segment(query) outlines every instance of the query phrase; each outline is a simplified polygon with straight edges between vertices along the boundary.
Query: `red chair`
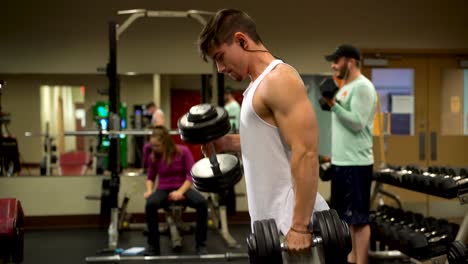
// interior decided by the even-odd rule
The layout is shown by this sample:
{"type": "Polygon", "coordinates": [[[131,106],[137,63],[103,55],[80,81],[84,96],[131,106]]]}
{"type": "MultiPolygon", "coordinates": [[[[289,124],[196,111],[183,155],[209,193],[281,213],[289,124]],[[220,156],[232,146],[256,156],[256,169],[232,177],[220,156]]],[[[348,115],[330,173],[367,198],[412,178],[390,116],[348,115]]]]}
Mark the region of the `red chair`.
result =
{"type": "Polygon", "coordinates": [[[12,198],[0,199],[0,259],[7,263],[11,261],[14,263],[20,263],[23,261],[24,247],[24,214],[19,200],[12,198]]]}
{"type": "Polygon", "coordinates": [[[85,152],[68,152],[60,155],[59,160],[59,175],[64,176],[80,176],[84,175],[87,169],[90,162],[90,157],[89,153],[85,152]]]}

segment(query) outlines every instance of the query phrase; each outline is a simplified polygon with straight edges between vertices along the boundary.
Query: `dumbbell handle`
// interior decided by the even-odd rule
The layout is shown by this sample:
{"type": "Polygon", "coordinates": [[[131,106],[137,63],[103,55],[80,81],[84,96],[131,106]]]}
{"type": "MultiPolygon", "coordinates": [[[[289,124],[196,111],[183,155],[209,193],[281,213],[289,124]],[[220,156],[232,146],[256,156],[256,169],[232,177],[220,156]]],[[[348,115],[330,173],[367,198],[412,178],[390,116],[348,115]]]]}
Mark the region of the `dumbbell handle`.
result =
{"type": "Polygon", "coordinates": [[[211,154],[208,158],[210,162],[212,171],[213,171],[213,175],[217,176],[222,174],[221,171],[218,160],[217,159],[215,148],[213,143],[211,141],[207,146],[210,150],[211,154]]]}
{"type": "MultiPolygon", "coordinates": [[[[312,245],[310,246],[314,247],[322,243],[322,238],[319,236],[313,236],[312,243],[312,245]]],[[[286,241],[284,241],[280,243],[282,251],[288,251],[288,249],[289,249],[286,241]]]]}

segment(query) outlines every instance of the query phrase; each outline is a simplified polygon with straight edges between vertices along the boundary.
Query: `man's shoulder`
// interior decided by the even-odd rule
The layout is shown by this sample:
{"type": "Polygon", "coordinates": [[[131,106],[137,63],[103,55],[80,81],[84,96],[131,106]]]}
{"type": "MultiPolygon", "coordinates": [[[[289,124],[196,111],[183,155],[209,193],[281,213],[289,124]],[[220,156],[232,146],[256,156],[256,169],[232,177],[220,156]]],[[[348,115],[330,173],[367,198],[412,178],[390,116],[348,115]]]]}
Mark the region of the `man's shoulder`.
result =
{"type": "Polygon", "coordinates": [[[279,88],[283,91],[286,91],[286,89],[281,89],[286,85],[290,88],[295,87],[299,87],[303,88],[304,84],[302,79],[297,71],[291,66],[282,62],[281,64],[277,65],[274,70],[273,70],[266,76],[264,80],[268,86],[275,86],[279,88]]]}
{"type": "Polygon", "coordinates": [[[371,80],[368,79],[365,75],[361,74],[357,83],[358,83],[359,86],[364,86],[372,88],[374,88],[374,86],[371,80]]]}
{"type": "Polygon", "coordinates": [[[354,90],[355,89],[358,90],[362,92],[375,92],[375,88],[373,84],[368,78],[363,75],[361,75],[352,85],[354,90]]]}
{"type": "Polygon", "coordinates": [[[281,78],[290,78],[293,80],[302,80],[299,73],[298,72],[294,67],[288,64],[284,63],[280,63],[272,70],[271,74],[267,75],[272,79],[281,78]]]}

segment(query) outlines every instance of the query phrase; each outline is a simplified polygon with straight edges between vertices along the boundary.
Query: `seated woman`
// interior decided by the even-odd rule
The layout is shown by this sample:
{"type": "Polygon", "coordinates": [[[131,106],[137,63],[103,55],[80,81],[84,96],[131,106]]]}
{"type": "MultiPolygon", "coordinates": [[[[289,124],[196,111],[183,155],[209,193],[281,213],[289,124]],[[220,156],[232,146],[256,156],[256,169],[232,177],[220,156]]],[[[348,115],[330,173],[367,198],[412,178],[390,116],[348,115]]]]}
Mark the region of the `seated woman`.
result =
{"type": "Polygon", "coordinates": [[[205,244],[207,233],[207,203],[205,198],[198,192],[191,188],[192,182],[190,171],[194,163],[193,157],[190,151],[186,146],[175,144],[166,128],[161,126],[154,127],[150,142],[152,149],[151,155],[148,160],[148,173],[144,197],[147,199],[145,211],[148,230],[148,241],[149,247],[146,254],[156,255],[160,255],[160,237],[158,225],[158,209],[163,207],[170,201],[176,201],[186,199],[187,205],[196,209],[196,219],[195,242],[196,250],[198,254],[206,254],[206,249],[205,244]],[[159,181],[156,191],[153,192],[155,179],[159,174],[159,181]]]}

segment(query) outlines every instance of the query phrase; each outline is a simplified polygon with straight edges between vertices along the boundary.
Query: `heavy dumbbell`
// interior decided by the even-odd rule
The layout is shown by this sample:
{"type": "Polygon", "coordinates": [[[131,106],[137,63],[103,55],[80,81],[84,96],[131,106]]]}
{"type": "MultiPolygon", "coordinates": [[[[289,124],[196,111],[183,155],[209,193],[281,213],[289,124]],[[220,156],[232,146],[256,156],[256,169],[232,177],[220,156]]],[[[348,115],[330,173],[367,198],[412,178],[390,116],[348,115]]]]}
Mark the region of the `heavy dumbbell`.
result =
{"type": "Polygon", "coordinates": [[[419,166],[415,165],[409,165],[405,167],[406,171],[408,171],[408,174],[402,177],[404,178],[402,179],[404,183],[415,184],[418,180],[419,175],[423,173],[423,171],[419,166]]]}
{"type": "Polygon", "coordinates": [[[386,182],[386,181],[390,175],[390,174],[395,172],[397,170],[389,167],[387,168],[380,169],[373,174],[373,175],[374,180],[381,182],[386,182]]]}
{"type": "Polygon", "coordinates": [[[448,260],[449,264],[464,264],[468,263],[468,251],[465,244],[464,244],[460,241],[453,241],[449,247],[449,249],[447,255],[448,260]]]}
{"type": "Polygon", "coordinates": [[[465,169],[461,168],[458,172],[453,168],[448,168],[443,172],[447,172],[445,174],[441,175],[441,180],[436,183],[435,188],[439,189],[446,190],[456,189],[460,186],[464,185],[468,183],[467,173],[465,169]]]}
{"type": "Polygon", "coordinates": [[[432,194],[438,196],[443,196],[446,194],[440,192],[440,188],[444,181],[447,176],[442,175],[434,173],[434,171],[442,171],[438,168],[429,170],[425,172],[419,168],[414,166],[407,166],[405,169],[398,171],[393,174],[397,175],[401,175],[400,181],[395,184],[400,185],[405,188],[432,194]]]}
{"type": "MultiPolygon", "coordinates": [[[[447,237],[443,234],[430,232],[427,228],[422,226],[421,222],[423,222],[424,217],[420,214],[414,213],[391,207],[383,206],[377,212],[373,212],[370,216],[371,233],[375,241],[379,241],[380,245],[379,250],[385,250],[384,245],[400,250],[409,255],[415,257],[422,256],[429,246],[446,241],[447,237]]],[[[430,220],[426,222],[431,222],[430,220]]]]}
{"type": "Polygon", "coordinates": [[[406,184],[405,180],[406,181],[409,180],[408,174],[409,175],[413,173],[411,170],[405,169],[398,169],[386,168],[379,170],[379,171],[374,177],[378,180],[386,183],[394,185],[399,186],[406,184]]]}
{"type": "Polygon", "coordinates": [[[203,192],[212,192],[217,193],[225,190],[239,182],[242,176],[239,159],[235,155],[229,154],[216,154],[212,141],[217,139],[229,133],[231,128],[228,115],[225,109],[221,107],[215,107],[209,104],[200,104],[190,108],[189,112],[182,116],[178,121],[178,128],[182,140],[190,144],[206,144],[211,150],[211,155],[196,162],[191,170],[194,187],[203,192]]]}
{"type": "Polygon", "coordinates": [[[428,171],[429,173],[440,174],[440,167],[438,166],[429,166],[428,171]]]}
{"type": "Polygon", "coordinates": [[[414,190],[438,196],[447,197],[456,196],[456,188],[467,181],[461,181],[463,178],[462,174],[457,174],[454,169],[450,168],[436,167],[430,167],[427,172],[418,167],[410,165],[400,169],[394,169],[388,168],[380,170],[375,178],[376,180],[414,190]]]}
{"type": "Polygon", "coordinates": [[[322,96],[319,100],[319,104],[322,110],[327,111],[331,111],[330,107],[324,98],[331,99],[335,96],[339,89],[332,77],[326,77],[319,85],[319,89],[322,96]]]}
{"type": "Polygon", "coordinates": [[[429,167],[427,172],[423,172],[418,178],[417,183],[420,187],[421,191],[435,195],[444,197],[449,198],[453,198],[457,196],[459,188],[467,184],[468,180],[465,175],[466,175],[466,170],[464,169],[457,170],[453,168],[432,166],[433,167],[429,167]]]}
{"type": "MultiPolygon", "coordinates": [[[[341,261],[346,259],[347,254],[351,251],[351,239],[348,225],[340,219],[336,211],[332,209],[331,210],[314,212],[314,219],[311,232],[313,236],[312,246],[321,246],[323,250],[324,261],[327,263],[342,263],[341,261]]],[[[273,218],[268,220],[255,221],[253,225],[253,232],[247,236],[247,241],[250,263],[282,263],[282,251],[287,250],[287,245],[281,241],[279,231],[273,218]]]]}
{"type": "Polygon", "coordinates": [[[334,174],[331,162],[325,162],[319,164],[319,176],[322,181],[330,181],[332,178],[334,174]]]}
{"type": "Polygon", "coordinates": [[[377,212],[373,212],[370,218],[371,222],[371,227],[375,231],[373,235],[375,239],[392,247],[403,251],[412,256],[423,256],[429,247],[433,250],[444,248],[448,243],[454,239],[460,227],[443,219],[436,219],[432,217],[428,217],[424,218],[421,214],[414,213],[387,206],[381,206],[377,212]]]}
{"type": "Polygon", "coordinates": [[[380,169],[374,176],[375,179],[382,182],[398,186],[403,186],[412,185],[415,178],[414,174],[415,174],[419,171],[415,168],[411,167],[401,168],[402,167],[389,166],[388,168],[380,169]]]}
{"type": "Polygon", "coordinates": [[[406,169],[412,171],[414,173],[415,173],[419,174],[423,172],[423,168],[422,170],[419,166],[415,165],[410,165],[406,166],[406,169]]]}

